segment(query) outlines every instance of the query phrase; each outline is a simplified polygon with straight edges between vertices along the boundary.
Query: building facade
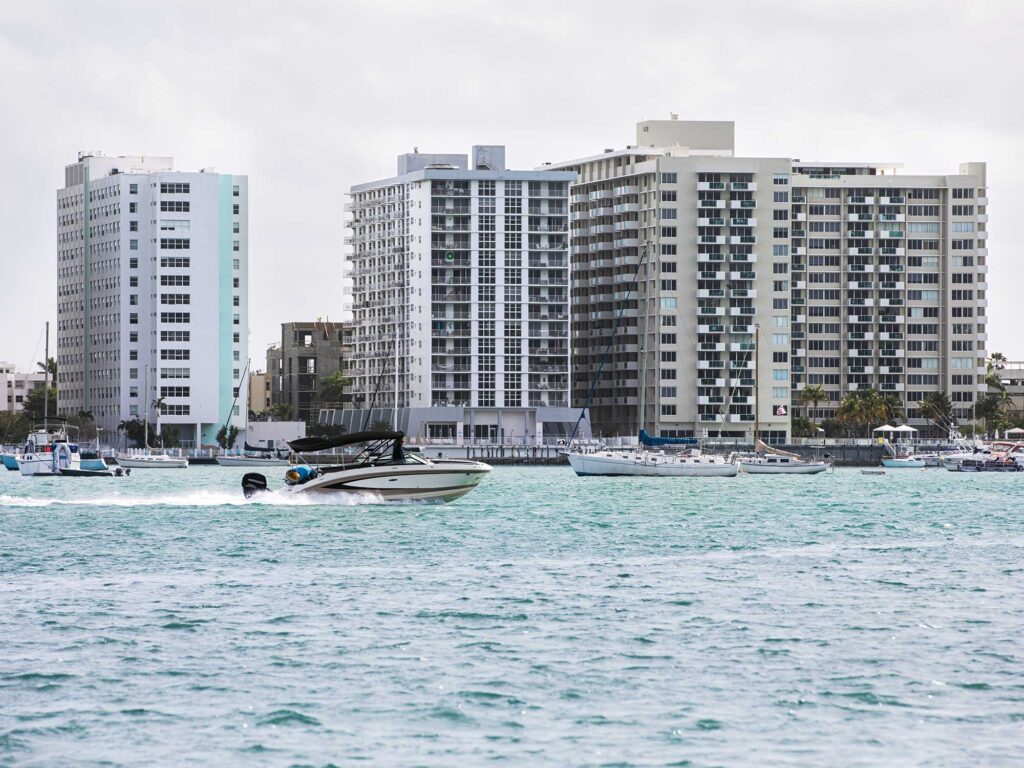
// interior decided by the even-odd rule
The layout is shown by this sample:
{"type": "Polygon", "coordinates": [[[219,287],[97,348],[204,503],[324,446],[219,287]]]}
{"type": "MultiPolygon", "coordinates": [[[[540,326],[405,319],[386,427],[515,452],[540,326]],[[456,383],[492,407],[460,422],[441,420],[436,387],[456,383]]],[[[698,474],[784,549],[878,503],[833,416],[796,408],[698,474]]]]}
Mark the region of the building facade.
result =
{"type": "Polygon", "coordinates": [[[17,412],[23,410],[26,397],[34,389],[44,387],[46,382],[46,374],[42,372],[24,373],[18,372],[13,364],[0,361],[0,411],[17,412]]]}
{"type": "Polygon", "coordinates": [[[249,373],[249,385],[248,389],[249,399],[248,406],[250,413],[259,413],[269,408],[272,404],[272,373],[261,371],[249,373]]]}
{"type": "Polygon", "coordinates": [[[120,421],[147,417],[156,425],[174,424],[184,447],[215,444],[215,435],[225,422],[244,428],[247,382],[242,379],[247,348],[248,240],[247,177],[204,172],[174,172],[172,157],[110,157],[82,152],[77,162],[65,167],[65,184],[57,193],[58,257],[58,410],[65,415],[91,410],[98,425],[113,436],[120,421]]]}
{"type": "Polygon", "coordinates": [[[319,320],[308,322],[282,323],[281,343],[272,356],[268,350],[268,375],[270,379],[272,403],[288,405],[292,419],[311,425],[317,423],[319,410],[323,408],[338,408],[349,401],[350,395],[347,391],[341,399],[323,400],[322,380],[340,371],[345,373],[352,348],[352,324],[319,320]]]}
{"type": "Polygon", "coordinates": [[[832,417],[845,394],[869,388],[894,396],[913,424],[925,424],[917,404],[930,391],[950,392],[960,419],[970,418],[971,404],[984,387],[987,206],[984,163],[967,163],[950,176],[901,176],[891,164],[805,163],[787,158],[736,158],[733,123],[671,120],[639,122],[635,146],[547,166],[576,173],[571,199],[574,403],[584,403],[614,326],[618,330],[590,405],[595,434],[634,435],[640,428],[666,436],[714,436],[781,441],[789,436],[792,409],[803,405],[802,389],[821,384],[828,397],[808,414],[819,419],[832,417]]]}
{"type": "Polygon", "coordinates": [[[355,330],[352,373],[355,411],[325,413],[324,420],[351,428],[367,423],[367,410],[374,409],[373,419],[396,423],[412,438],[441,440],[536,441],[561,436],[571,429],[577,413],[570,408],[569,323],[568,188],[575,175],[565,171],[518,171],[506,169],[504,146],[476,146],[470,156],[411,153],[398,157],[397,176],[351,188],[350,255],[355,330]]]}
{"type": "MultiPolygon", "coordinates": [[[[955,418],[962,423],[974,420],[973,405],[986,390],[987,290],[988,265],[986,168],[984,163],[963,163],[955,175],[907,175],[895,164],[794,163],[791,179],[791,304],[790,329],[794,404],[798,406],[802,389],[810,385],[822,385],[829,399],[807,410],[817,420],[833,418],[844,395],[868,388],[894,397],[913,426],[929,425],[918,404],[929,392],[945,391],[953,402],[955,418]]],[[[778,328],[780,338],[788,331],[778,328]]]]}

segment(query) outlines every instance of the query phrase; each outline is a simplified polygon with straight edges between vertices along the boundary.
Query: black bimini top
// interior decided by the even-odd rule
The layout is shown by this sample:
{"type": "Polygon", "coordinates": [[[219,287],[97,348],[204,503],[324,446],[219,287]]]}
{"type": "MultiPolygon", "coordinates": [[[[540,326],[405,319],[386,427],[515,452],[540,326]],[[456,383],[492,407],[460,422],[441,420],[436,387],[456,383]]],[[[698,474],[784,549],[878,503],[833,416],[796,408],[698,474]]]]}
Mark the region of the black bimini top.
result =
{"type": "Polygon", "coordinates": [[[288,442],[289,447],[297,453],[314,452],[359,443],[379,441],[401,441],[404,437],[404,433],[399,431],[363,431],[328,437],[307,437],[288,442]]]}

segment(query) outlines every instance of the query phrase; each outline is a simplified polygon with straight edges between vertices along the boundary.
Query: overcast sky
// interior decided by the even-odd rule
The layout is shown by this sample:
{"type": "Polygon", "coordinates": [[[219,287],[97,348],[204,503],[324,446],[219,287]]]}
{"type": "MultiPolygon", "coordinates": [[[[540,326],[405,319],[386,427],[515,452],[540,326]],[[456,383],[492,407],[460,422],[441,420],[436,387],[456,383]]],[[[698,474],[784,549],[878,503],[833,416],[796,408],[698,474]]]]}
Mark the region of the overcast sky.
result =
{"type": "Polygon", "coordinates": [[[82,148],[117,154],[172,155],[179,170],[206,167],[250,176],[251,353],[254,368],[264,367],[266,346],[279,338],[281,322],[341,316],[340,265],[343,253],[343,193],[353,184],[393,175],[396,155],[405,151],[468,152],[471,143],[507,144],[510,167],[529,168],[632,143],[635,121],[679,113],[681,119],[735,119],[738,154],[822,159],[900,161],[908,172],[956,173],[959,161],[988,161],[990,192],[989,350],[1024,360],[1020,304],[1024,290],[1024,252],[1012,239],[1013,201],[1024,202],[1023,105],[1021,95],[1023,4],[1011,2],[623,2],[428,2],[188,2],[33,1],[6,5],[0,25],[0,136],[7,160],[0,176],[0,358],[24,367],[43,356],[40,341],[43,320],[56,320],[55,194],[67,165],[82,148]]]}

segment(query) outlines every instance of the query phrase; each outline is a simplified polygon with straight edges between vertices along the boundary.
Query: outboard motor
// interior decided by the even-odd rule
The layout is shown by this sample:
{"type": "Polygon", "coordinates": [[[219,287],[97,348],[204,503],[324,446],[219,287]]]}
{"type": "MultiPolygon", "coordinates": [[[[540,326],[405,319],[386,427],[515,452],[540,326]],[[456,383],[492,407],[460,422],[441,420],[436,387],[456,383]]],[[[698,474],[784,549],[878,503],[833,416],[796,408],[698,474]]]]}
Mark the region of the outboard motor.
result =
{"type": "Polygon", "coordinates": [[[265,476],[259,473],[246,473],[243,477],[241,482],[243,491],[245,498],[250,498],[256,494],[267,491],[267,481],[265,476]]]}

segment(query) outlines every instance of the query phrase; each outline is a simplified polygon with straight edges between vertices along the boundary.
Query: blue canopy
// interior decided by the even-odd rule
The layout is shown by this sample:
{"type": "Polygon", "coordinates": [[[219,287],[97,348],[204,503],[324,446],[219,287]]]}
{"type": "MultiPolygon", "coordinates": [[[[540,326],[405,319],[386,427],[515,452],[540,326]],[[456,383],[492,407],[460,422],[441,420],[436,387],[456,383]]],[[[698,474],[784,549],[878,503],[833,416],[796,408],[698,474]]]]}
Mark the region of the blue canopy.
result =
{"type": "Polygon", "coordinates": [[[640,441],[643,445],[652,446],[679,445],[697,445],[700,441],[696,438],[691,437],[679,438],[666,438],[651,436],[645,430],[641,429],[639,436],[640,441]]]}

